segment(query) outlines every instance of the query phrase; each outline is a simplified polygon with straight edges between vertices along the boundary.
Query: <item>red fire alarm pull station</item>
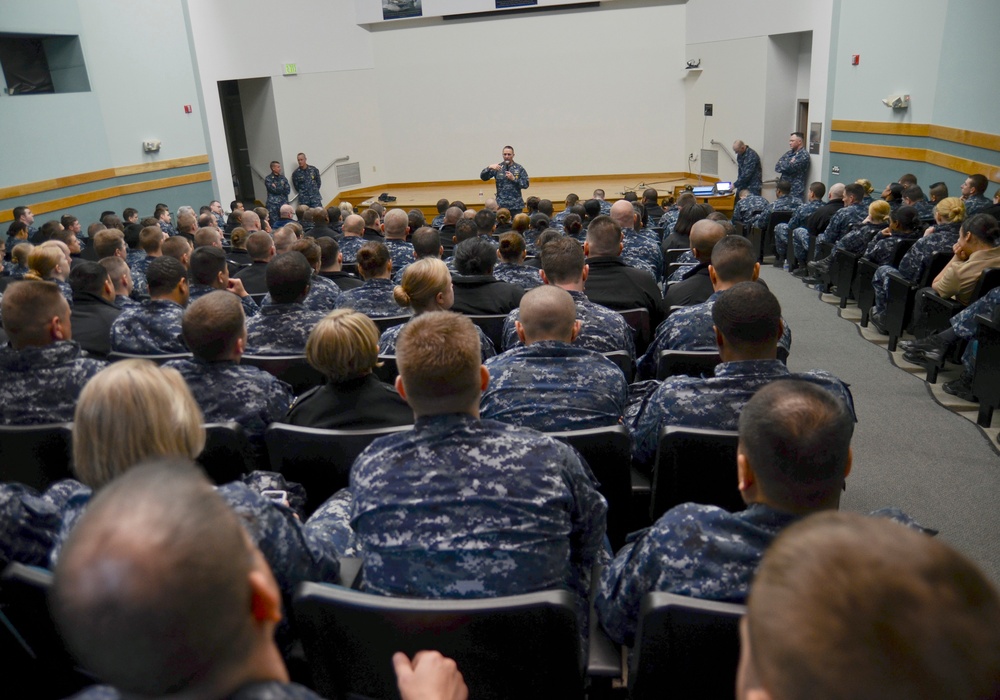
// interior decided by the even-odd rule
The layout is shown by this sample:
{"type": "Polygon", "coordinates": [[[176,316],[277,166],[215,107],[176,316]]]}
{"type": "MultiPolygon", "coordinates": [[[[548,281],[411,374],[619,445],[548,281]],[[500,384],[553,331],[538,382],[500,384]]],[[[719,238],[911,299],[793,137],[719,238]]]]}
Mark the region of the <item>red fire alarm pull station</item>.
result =
{"type": "Polygon", "coordinates": [[[858,66],[860,62],[860,56],[859,54],[856,54],[852,55],[852,65],[854,66],[858,66]]]}
{"type": "Polygon", "coordinates": [[[186,114],[190,114],[194,111],[191,105],[184,105],[184,111],[186,114]]]}

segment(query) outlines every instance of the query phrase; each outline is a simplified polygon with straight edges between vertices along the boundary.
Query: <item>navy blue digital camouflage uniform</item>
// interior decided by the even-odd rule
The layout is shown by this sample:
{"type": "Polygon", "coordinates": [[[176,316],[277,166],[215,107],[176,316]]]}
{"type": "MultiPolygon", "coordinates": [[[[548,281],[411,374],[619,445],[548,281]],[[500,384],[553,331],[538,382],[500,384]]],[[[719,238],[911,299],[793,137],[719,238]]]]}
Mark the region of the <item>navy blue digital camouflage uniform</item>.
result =
{"type": "Polygon", "coordinates": [[[240,424],[250,437],[261,437],[269,424],[284,418],[294,398],[290,386],[258,367],[241,365],[234,361],[207,362],[198,358],[169,361],[166,366],[178,370],[184,378],[203,413],[206,424],[234,421],[240,424]]]}
{"type": "Polygon", "coordinates": [[[290,185],[286,177],[280,174],[276,174],[272,172],[265,177],[264,182],[267,195],[265,206],[268,210],[271,222],[276,222],[280,217],[280,207],[288,203],[288,197],[290,193],[290,185]]]}
{"type": "Polygon", "coordinates": [[[362,286],[343,292],[337,304],[337,308],[349,308],[373,318],[397,316],[406,312],[395,301],[393,295],[394,285],[390,279],[371,278],[365,281],[362,286]]]}
{"type": "Polygon", "coordinates": [[[603,555],[607,504],[596,488],[594,478],[572,448],[535,431],[458,413],[417,418],[414,429],[377,439],[357,458],[350,472],[350,488],[354,496],[351,522],[364,557],[363,589],[379,595],[431,598],[484,598],[563,588],[571,590],[577,602],[579,619],[586,621],[592,567],[603,555]]]}
{"type": "MultiPolygon", "coordinates": [[[[310,280],[310,289],[302,303],[305,308],[326,313],[337,308],[342,292],[335,282],[314,273],[310,280]]],[[[261,307],[273,305],[269,292],[262,300],[261,307]]]]}
{"type": "MultiPolygon", "coordinates": [[[[396,345],[400,331],[407,325],[404,323],[388,328],[381,334],[379,340],[379,354],[395,356],[396,352],[396,345]]],[[[476,326],[479,337],[481,348],[481,360],[485,363],[487,359],[494,357],[497,353],[496,349],[490,339],[479,326],[476,326]]]]}
{"type": "Polygon", "coordinates": [[[793,212],[797,211],[803,204],[801,199],[789,195],[785,195],[776,199],[775,201],[767,205],[755,222],[756,226],[762,230],[766,229],[770,215],[774,212],[790,211],[793,212]]]}
{"type": "Polygon", "coordinates": [[[539,272],[539,268],[527,266],[520,264],[503,262],[499,262],[494,266],[493,275],[496,279],[516,285],[525,290],[530,290],[543,284],[539,272]]]}
{"type": "Polygon", "coordinates": [[[488,167],[481,171],[480,178],[484,181],[494,179],[496,183],[496,200],[499,207],[509,209],[513,216],[523,211],[525,205],[522,196],[521,191],[529,187],[529,178],[526,170],[519,163],[513,162],[509,166],[505,163],[500,163],[501,167],[495,171],[488,167]],[[506,176],[507,171],[514,175],[514,180],[508,180],[506,176]]]}
{"type": "Polygon", "coordinates": [[[859,256],[866,251],[869,244],[876,236],[881,238],[880,233],[887,227],[888,223],[874,223],[870,222],[866,224],[858,224],[835,244],[835,249],[842,249],[859,256]]]}
{"type": "Polygon", "coordinates": [[[158,224],[162,232],[171,237],[179,235],[178,230],[170,223],[162,221],[158,221],[158,224]]]}
{"type": "MultiPolygon", "coordinates": [[[[637,361],[637,379],[651,379],[656,376],[660,353],[665,350],[678,350],[689,351],[717,349],[712,309],[716,300],[724,291],[715,292],[703,303],[680,308],[670,314],[656,329],[654,339],[643,356],[637,361]]],[[[783,320],[784,328],[778,343],[779,347],[790,353],[792,339],[789,325],[783,320]]]]}
{"type": "Polygon", "coordinates": [[[133,285],[133,295],[142,298],[148,298],[149,294],[148,283],[146,275],[146,271],[150,262],[156,259],[147,257],[140,258],[134,265],[130,265],[130,273],[133,285]]]}
{"type": "Polygon", "coordinates": [[[557,432],[617,425],[621,420],[628,397],[628,385],[620,368],[599,353],[564,342],[548,340],[509,350],[487,361],[485,365],[490,374],[489,383],[481,398],[480,417],[548,432],[557,432]]]}
{"type": "Polygon", "coordinates": [[[788,180],[791,184],[790,194],[800,199],[804,199],[807,186],[807,180],[810,164],[810,156],[808,150],[804,147],[797,150],[790,150],[780,157],[775,166],[775,171],[784,179],[788,180]]]}
{"type": "Polygon", "coordinates": [[[658,282],[662,281],[664,264],[660,245],[656,240],[630,228],[622,230],[624,235],[622,251],[620,255],[622,261],[631,267],[645,270],[651,273],[658,282]]]}
{"type": "Polygon", "coordinates": [[[979,328],[976,316],[980,314],[993,318],[1000,303],[1000,288],[995,288],[979,299],[972,302],[964,309],[950,319],[951,326],[958,337],[968,340],[969,342],[962,356],[962,361],[966,375],[972,376],[974,372],[976,352],[978,344],[977,339],[979,328]]]}
{"type": "MultiPolygon", "coordinates": [[[[652,392],[645,394],[640,405],[630,404],[625,423],[632,435],[634,465],[648,470],[653,466],[660,428],[673,425],[736,431],[741,410],[759,388],[773,381],[787,378],[806,380],[823,387],[845,402],[853,414],[853,400],[847,385],[829,373],[818,370],[793,373],[779,360],[748,360],[719,363],[715,369],[715,376],[708,378],[677,376],[666,379],[652,392]]],[[[640,385],[632,385],[634,390],[640,385]]]]}
{"type": "MultiPolygon", "coordinates": [[[[761,503],[750,504],[745,510],[731,513],[718,507],[686,503],[669,510],[651,527],[633,534],[611,563],[603,569],[595,604],[598,619],[613,641],[632,646],[637,628],[642,598],[649,592],[660,591],[702,599],[745,604],[752,579],[766,549],[781,531],[803,516],[782,512],[761,503]]],[[[897,509],[887,508],[871,514],[888,518],[917,529],[922,529],[914,520],[897,509]]]]}
{"type": "Polygon", "coordinates": [[[769,206],[769,202],[761,196],[750,194],[745,197],[738,200],[734,208],[733,215],[731,220],[733,224],[742,223],[744,228],[744,233],[748,235],[752,227],[759,217],[769,206]]]}
{"type": "Polygon", "coordinates": [[[439,231],[444,224],[445,215],[442,213],[438,213],[432,220],[430,224],[431,227],[439,231]]]}
{"type": "Polygon", "coordinates": [[[145,355],[167,354],[189,352],[181,334],[181,323],[185,308],[174,302],[166,299],[146,300],[137,306],[124,309],[111,327],[111,351],[145,355]]]}
{"type": "Polygon", "coordinates": [[[661,218],[659,224],[663,229],[663,237],[666,238],[673,232],[680,212],[679,208],[675,206],[670,206],[661,218]]]}
{"type": "Polygon", "coordinates": [[[0,422],[4,425],[29,425],[72,421],[79,394],[89,379],[107,366],[105,362],[85,357],[78,343],[69,340],[55,342],[42,347],[30,346],[18,351],[8,344],[0,348],[0,422]]]}
{"type": "MultiPolygon", "coordinates": [[[[900,263],[898,271],[908,281],[915,283],[921,278],[935,252],[951,252],[954,245],[958,240],[961,223],[948,223],[937,224],[933,233],[918,240],[906,253],[900,263]]],[[[875,301],[872,311],[884,314],[888,298],[889,274],[893,268],[888,265],[882,265],[875,272],[872,282],[875,293],[875,301]]]]}
{"type": "MultiPolygon", "coordinates": [[[[775,248],[779,258],[784,258],[787,253],[787,248],[789,232],[804,227],[809,217],[820,207],[825,203],[821,200],[807,201],[797,208],[791,219],[788,223],[780,223],[775,226],[774,233],[775,248]]],[[[796,256],[800,260],[805,260],[805,253],[800,257],[796,256]]]]}
{"type": "MultiPolygon", "coordinates": [[[[321,696],[306,687],[293,683],[288,683],[277,681],[254,681],[239,688],[226,696],[227,700],[322,700],[321,696]]],[[[122,694],[110,686],[92,686],[71,697],[69,700],[123,700],[122,694]]]]}
{"type": "Polygon", "coordinates": [[[308,164],[305,169],[297,166],[292,175],[292,184],[295,188],[298,194],[298,200],[300,204],[304,204],[313,207],[323,207],[320,190],[321,186],[321,177],[317,167],[308,164]]]}
{"type": "Polygon", "coordinates": [[[56,284],[71,308],[73,307],[73,295],[72,288],[67,281],[54,278],[45,280],[56,284]]]}
{"type": "Polygon", "coordinates": [[[861,202],[844,207],[834,213],[826,229],[817,236],[817,243],[823,243],[834,245],[867,217],[867,209],[861,202]]]}
{"type": "Polygon", "coordinates": [[[308,309],[301,302],[287,304],[272,304],[262,307],[256,316],[247,320],[247,330],[246,353],[257,355],[297,355],[304,354],[307,340],[314,326],[325,317],[325,312],[308,309]]]}
{"type": "Polygon", "coordinates": [[[910,240],[920,235],[915,233],[910,233],[905,235],[900,235],[894,234],[887,237],[886,236],[876,235],[871,239],[866,247],[863,258],[879,265],[886,265],[891,261],[896,247],[899,241],[904,240],[910,240]]]}
{"type": "MultiPolygon", "coordinates": [[[[191,283],[189,287],[190,290],[188,303],[189,305],[198,299],[208,294],[219,290],[213,286],[191,283]]],[[[247,295],[239,298],[246,318],[249,319],[257,315],[259,308],[257,304],[248,293],[247,295]]]]}
{"type": "Polygon", "coordinates": [[[124,295],[116,295],[114,305],[118,308],[123,310],[127,308],[140,306],[142,303],[124,295]]]}
{"type": "Polygon", "coordinates": [[[393,271],[401,270],[409,264],[415,261],[412,243],[406,241],[387,238],[383,242],[389,252],[392,263],[393,271]]]}
{"type": "Polygon", "coordinates": [[[762,188],[762,165],[759,156],[755,150],[746,145],[745,151],[737,155],[738,172],[736,181],[732,184],[737,193],[743,189],[748,189],[753,195],[760,195],[762,188]]]}
{"type": "Polygon", "coordinates": [[[56,544],[67,502],[75,494],[82,490],[90,491],[76,480],[68,479],[53,483],[43,494],[30,487],[16,483],[0,483],[0,566],[4,566],[9,562],[19,562],[26,565],[41,567],[48,567],[50,553],[56,544]]]}
{"type": "Polygon", "coordinates": [[[912,206],[917,210],[920,220],[926,224],[934,224],[934,213],[935,205],[925,199],[914,202],[912,206]]]}
{"type": "MultiPolygon", "coordinates": [[[[601,353],[614,352],[624,350],[634,359],[635,353],[634,339],[631,329],[621,314],[608,308],[590,301],[584,292],[568,290],[576,306],[576,318],[581,321],[581,328],[573,344],[601,353]]],[[[523,345],[517,335],[515,324],[520,318],[520,308],[509,313],[503,327],[504,351],[523,345]]]]}
{"type": "Polygon", "coordinates": [[[369,241],[360,236],[345,236],[339,242],[339,250],[342,255],[343,263],[348,264],[356,263],[357,254],[361,247],[369,241]]]}
{"type": "Polygon", "coordinates": [[[965,208],[965,216],[968,218],[982,210],[992,206],[992,201],[988,198],[980,194],[975,194],[963,200],[965,208]]]}

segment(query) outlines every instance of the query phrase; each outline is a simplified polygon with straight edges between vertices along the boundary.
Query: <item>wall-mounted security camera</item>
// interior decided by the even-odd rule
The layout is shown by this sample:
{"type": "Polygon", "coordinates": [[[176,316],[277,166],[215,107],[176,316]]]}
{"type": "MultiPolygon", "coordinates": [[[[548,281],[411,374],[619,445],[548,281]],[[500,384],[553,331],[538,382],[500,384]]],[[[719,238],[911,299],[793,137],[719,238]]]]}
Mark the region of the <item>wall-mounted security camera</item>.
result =
{"type": "Polygon", "coordinates": [[[906,94],[893,94],[882,100],[882,103],[887,107],[894,109],[908,109],[910,102],[910,95],[906,94]]]}

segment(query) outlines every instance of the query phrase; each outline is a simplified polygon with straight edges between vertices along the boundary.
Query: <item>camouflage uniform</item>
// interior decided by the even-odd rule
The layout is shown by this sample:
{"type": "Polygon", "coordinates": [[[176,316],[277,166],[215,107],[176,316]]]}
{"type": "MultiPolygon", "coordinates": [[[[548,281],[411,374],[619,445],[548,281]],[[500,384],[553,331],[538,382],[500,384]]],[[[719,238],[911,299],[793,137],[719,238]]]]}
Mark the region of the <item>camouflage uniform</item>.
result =
{"type": "Polygon", "coordinates": [[[144,260],[148,257],[146,252],[141,248],[132,248],[130,247],[126,249],[126,256],[125,263],[131,268],[135,267],[140,261],[144,260]]]}
{"type": "Polygon", "coordinates": [[[596,352],[564,342],[549,340],[510,350],[484,363],[490,374],[489,386],[481,396],[480,417],[548,432],[555,432],[616,425],[621,421],[628,395],[628,385],[619,367],[596,352]]]}
{"type": "MultiPolygon", "coordinates": [[[[958,240],[960,223],[943,223],[936,226],[933,234],[921,238],[907,251],[899,265],[899,273],[907,280],[914,283],[918,282],[929,264],[934,252],[951,252],[953,246],[958,240]]],[[[882,265],[875,272],[872,282],[875,293],[875,300],[873,311],[880,314],[885,312],[888,299],[889,273],[894,269],[888,265],[882,265]]]]}
{"type": "MultiPolygon", "coordinates": [[[[302,303],[305,308],[316,311],[327,313],[337,308],[342,292],[335,282],[314,273],[310,280],[310,290],[302,303]]],[[[261,307],[272,305],[270,294],[268,292],[261,302],[261,307]]]]}
{"type": "MultiPolygon", "coordinates": [[[[808,219],[823,203],[820,199],[804,203],[796,209],[791,219],[788,223],[780,223],[775,226],[774,233],[775,248],[779,258],[785,257],[787,253],[787,249],[789,232],[804,227],[808,219]]],[[[801,260],[806,259],[804,254],[797,258],[801,260]]]]}
{"type": "MultiPolygon", "coordinates": [[[[574,345],[601,353],[605,353],[626,350],[631,357],[635,357],[635,346],[631,329],[620,313],[590,301],[585,293],[572,290],[568,292],[573,298],[577,311],[577,319],[581,321],[580,333],[574,341],[574,345]]],[[[515,309],[509,313],[503,327],[504,350],[523,346],[517,335],[515,324],[520,318],[520,309],[515,309]]]]}
{"type": "Polygon", "coordinates": [[[748,234],[754,224],[757,220],[761,213],[765,211],[769,206],[769,202],[764,198],[758,195],[750,194],[743,198],[738,200],[734,208],[732,219],[732,224],[742,223],[744,227],[744,232],[748,234]]]}
{"type": "Polygon", "coordinates": [[[430,224],[431,227],[439,231],[440,231],[444,223],[445,215],[442,213],[438,213],[432,220],[430,224]]]}
{"type": "MultiPolygon", "coordinates": [[[[386,329],[380,336],[378,345],[380,355],[395,355],[398,336],[406,324],[403,323],[386,329]]],[[[487,359],[494,357],[497,353],[494,345],[490,339],[479,326],[476,326],[480,341],[481,349],[481,360],[485,363],[487,359]]]]}
{"type": "Polygon", "coordinates": [[[887,227],[887,223],[868,223],[858,225],[841,238],[835,245],[835,249],[842,249],[847,251],[856,255],[860,255],[867,249],[868,245],[876,236],[881,237],[879,233],[887,227]]]}
{"type": "Polygon", "coordinates": [[[758,228],[765,230],[771,213],[787,211],[795,212],[802,206],[803,202],[799,199],[790,195],[787,195],[776,199],[773,203],[768,204],[758,217],[755,223],[758,228]]]}
{"type": "Polygon", "coordinates": [[[733,184],[733,188],[738,192],[743,189],[747,189],[754,195],[760,195],[762,188],[762,166],[759,155],[748,145],[743,152],[737,155],[738,174],[736,180],[733,184]]]}
{"type": "Polygon", "coordinates": [[[834,245],[856,225],[863,221],[867,216],[867,209],[863,204],[859,203],[844,207],[835,213],[825,231],[819,234],[817,238],[817,243],[825,243],[834,245]]]}
{"type": "Polygon", "coordinates": [[[828,390],[846,403],[853,413],[853,400],[847,385],[829,373],[817,370],[792,373],[779,360],[752,360],[719,363],[715,370],[715,376],[710,378],[698,378],[679,376],[664,380],[655,391],[648,395],[633,417],[626,421],[632,434],[634,464],[649,470],[654,463],[659,432],[662,427],[671,425],[728,430],[736,430],[741,409],[759,388],[775,380],[789,378],[810,381],[828,390]]]}
{"type": "Polygon", "coordinates": [[[676,206],[670,206],[660,220],[659,225],[663,227],[663,237],[665,238],[673,233],[680,211],[676,206]]]}
{"type": "MultiPolygon", "coordinates": [[[[208,294],[219,290],[213,286],[191,283],[189,287],[190,291],[188,303],[189,305],[198,299],[208,294]]],[[[240,297],[240,301],[247,319],[252,318],[258,314],[259,308],[255,301],[248,295],[240,297]]]]}
{"type": "Polygon", "coordinates": [[[133,283],[133,294],[143,297],[149,297],[148,284],[146,274],[149,264],[157,258],[145,255],[133,263],[129,263],[130,270],[133,283]]]}
{"type": "MultiPolygon", "coordinates": [[[[231,700],[322,700],[322,698],[311,690],[305,687],[292,682],[268,681],[255,681],[242,686],[227,696],[231,700]]],[[[121,693],[109,686],[92,686],[73,696],[70,700],[123,700],[121,693]]]]}
{"type": "Polygon", "coordinates": [[[360,236],[344,236],[339,243],[339,250],[343,257],[343,263],[348,264],[352,264],[356,263],[357,253],[364,244],[369,241],[360,236]]]}
{"type": "Polygon", "coordinates": [[[389,252],[392,262],[392,267],[394,271],[402,269],[414,261],[414,253],[412,244],[406,241],[386,238],[383,242],[389,252]]]}
{"type": "Polygon", "coordinates": [[[966,218],[970,217],[976,213],[991,206],[992,202],[990,199],[980,194],[975,194],[963,200],[965,208],[965,214],[966,218]]]}
{"type": "Polygon", "coordinates": [[[395,301],[393,297],[393,290],[394,286],[391,280],[374,278],[365,281],[362,286],[343,293],[338,301],[337,308],[349,308],[373,318],[397,316],[406,312],[395,301]]]}
{"type": "Polygon", "coordinates": [[[530,290],[543,284],[539,272],[539,268],[531,267],[520,264],[503,262],[499,262],[494,266],[493,274],[496,279],[516,285],[525,290],[530,290]]]}
{"type": "Polygon", "coordinates": [[[171,237],[179,235],[179,233],[175,227],[171,223],[167,223],[162,221],[158,221],[158,224],[162,232],[171,237]]]}
{"type": "Polygon", "coordinates": [[[958,337],[968,340],[969,342],[962,356],[962,362],[966,373],[971,376],[974,372],[979,325],[975,317],[980,314],[993,318],[1000,303],[1000,288],[995,288],[983,296],[970,304],[951,318],[950,323],[952,328],[958,337]]]}
{"type": "Polygon", "coordinates": [[[693,252],[689,250],[681,254],[674,262],[681,264],[669,276],[667,279],[668,282],[676,282],[684,280],[689,272],[698,267],[699,263],[693,252]]]}
{"type": "Polygon", "coordinates": [[[869,242],[864,253],[863,258],[879,265],[885,265],[889,263],[893,256],[897,243],[902,240],[910,240],[920,234],[898,235],[894,234],[890,236],[886,237],[876,234],[869,242]]]}
{"type": "MultiPolygon", "coordinates": [[[[17,280],[23,279],[24,275],[28,273],[29,268],[23,265],[12,263],[11,262],[9,270],[6,274],[11,277],[17,280]]],[[[8,243],[8,248],[12,247],[8,243]]]]}
{"type": "Polygon", "coordinates": [[[107,366],[105,362],[84,357],[80,345],[74,341],[58,341],[42,347],[30,346],[19,351],[8,345],[0,347],[0,425],[23,425],[65,422],[72,421],[77,400],[82,389],[89,379],[107,366]]]}
{"type": "Polygon", "coordinates": [[[579,618],[585,621],[592,569],[602,552],[608,504],[596,489],[593,476],[571,447],[536,432],[459,413],[418,418],[413,430],[376,439],[356,460],[350,472],[350,487],[354,497],[351,523],[364,554],[363,587],[374,594],[426,598],[486,598],[568,587],[577,600],[579,618]]]}
{"type": "Polygon", "coordinates": [[[791,195],[800,199],[804,199],[807,185],[807,180],[810,164],[810,157],[808,151],[804,147],[797,150],[789,150],[776,163],[775,170],[780,176],[791,183],[791,195]]]}
{"type": "Polygon", "coordinates": [[[66,299],[71,309],[73,306],[73,296],[72,287],[66,281],[53,278],[46,281],[55,283],[58,286],[60,291],[66,299]]]}
{"type": "Polygon", "coordinates": [[[292,175],[292,182],[298,194],[298,200],[300,204],[305,204],[311,207],[322,207],[323,205],[320,191],[321,185],[321,177],[317,167],[308,164],[305,169],[297,166],[292,175]]]}
{"type": "MultiPolygon", "coordinates": [[[[720,291],[714,293],[703,303],[681,308],[671,313],[656,329],[654,339],[637,363],[637,379],[651,379],[656,376],[660,353],[665,350],[678,350],[689,351],[717,349],[712,311],[715,300],[725,292],[720,291]]],[[[779,347],[790,353],[791,333],[789,325],[784,321],[783,333],[778,342],[779,347]]]]}
{"type": "Polygon", "coordinates": [[[143,302],[138,306],[124,309],[111,327],[111,351],[146,355],[167,354],[189,352],[181,334],[181,324],[184,308],[175,302],[165,299],[156,299],[143,302]]]}
{"type": "Polygon", "coordinates": [[[499,207],[509,209],[513,216],[523,211],[525,205],[521,194],[521,190],[529,188],[529,178],[525,169],[519,164],[512,162],[509,167],[506,163],[501,163],[501,167],[495,171],[488,167],[481,171],[480,178],[484,181],[495,179],[496,185],[496,200],[499,207]],[[514,175],[514,180],[507,180],[506,175],[507,171],[514,175]]]}
{"type": "Polygon", "coordinates": [[[258,367],[240,365],[234,361],[207,362],[198,358],[169,361],[166,366],[178,370],[184,378],[203,413],[206,423],[237,421],[251,437],[261,437],[269,423],[283,419],[294,399],[290,386],[258,367]]]}
{"type": "Polygon", "coordinates": [[[290,193],[290,185],[287,179],[284,175],[271,172],[264,179],[265,188],[267,193],[266,201],[265,205],[269,213],[270,220],[275,223],[280,217],[280,212],[281,206],[288,204],[288,197],[290,193]]]}
{"type": "Polygon", "coordinates": [[[258,355],[299,355],[305,353],[305,346],[312,328],[325,316],[324,312],[307,309],[301,302],[287,304],[271,304],[262,308],[259,314],[246,322],[247,330],[246,353],[258,355]]]}
{"type": "Polygon", "coordinates": [[[662,251],[659,244],[638,232],[628,228],[623,230],[624,238],[622,251],[620,257],[629,266],[650,272],[658,282],[662,281],[664,264],[662,251]]]}
{"type": "Polygon", "coordinates": [[[10,482],[0,484],[0,566],[12,562],[47,568],[50,553],[56,543],[67,501],[74,493],[86,488],[74,480],[68,479],[53,484],[42,494],[27,486],[10,482]]]}
{"type": "Polygon", "coordinates": [[[612,206],[610,203],[603,199],[600,199],[599,202],[601,215],[610,215],[612,206]]]}
{"type": "Polygon", "coordinates": [[[0,260],[0,267],[3,267],[0,270],[0,276],[6,277],[10,277],[14,276],[15,272],[15,265],[11,262],[4,260],[0,260]]]}
{"type": "Polygon", "coordinates": [[[927,224],[934,224],[934,213],[935,205],[925,199],[916,202],[912,205],[917,211],[921,221],[927,224]]]}
{"type": "Polygon", "coordinates": [[[310,533],[324,541],[326,547],[336,551],[340,557],[361,557],[361,552],[357,537],[351,525],[351,512],[354,500],[352,492],[349,488],[343,488],[328,499],[310,516],[306,523],[306,527],[310,533]]]}

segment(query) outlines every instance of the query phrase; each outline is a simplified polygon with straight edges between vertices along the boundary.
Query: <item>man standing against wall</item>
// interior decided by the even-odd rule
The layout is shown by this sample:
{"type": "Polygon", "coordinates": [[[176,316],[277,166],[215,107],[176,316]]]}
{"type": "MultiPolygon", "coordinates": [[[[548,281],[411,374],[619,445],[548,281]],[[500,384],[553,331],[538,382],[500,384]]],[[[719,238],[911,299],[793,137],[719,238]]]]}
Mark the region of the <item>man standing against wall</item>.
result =
{"type": "Polygon", "coordinates": [[[789,142],[790,150],[783,155],[776,163],[775,170],[781,178],[786,179],[791,183],[791,195],[801,200],[804,199],[808,174],[810,165],[810,157],[804,146],[804,135],[800,132],[794,132],[790,135],[789,142]]]}
{"type": "Polygon", "coordinates": [[[292,175],[292,182],[298,194],[299,203],[312,207],[323,207],[322,198],[320,193],[321,183],[321,177],[317,167],[308,165],[305,154],[300,152],[297,156],[298,167],[292,175]]]}
{"type": "Polygon", "coordinates": [[[529,187],[529,180],[527,172],[521,165],[514,162],[514,149],[510,146],[505,146],[502,151],[502,161],[488,166],[481,171],[481,180],[496,179],[496,200],[498,205],[508,209],[514,214],[522,212],[525,205],[520,191],[529,187]]]}
{"type": "Polygon", "coordinates": [[[273,160],[270,164],[271,173],[265,178],[265,186],[267,193],[266,206],[268,210],[271,221],[276,221],[281,218],[281,207],[288,204],[288,196],[290,192],[290,185],[286,177],[282,173],[281,163],[273,160]]]}

